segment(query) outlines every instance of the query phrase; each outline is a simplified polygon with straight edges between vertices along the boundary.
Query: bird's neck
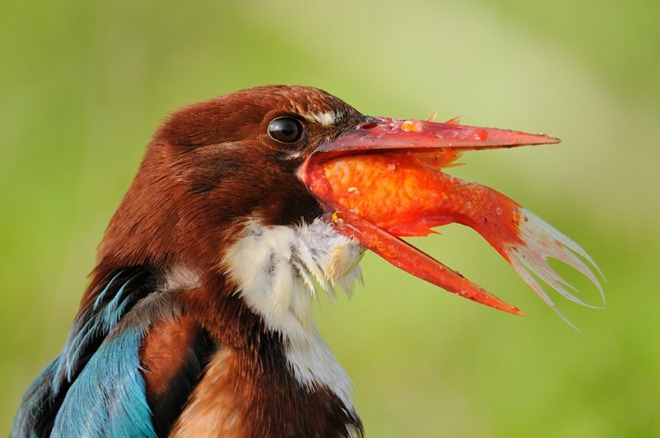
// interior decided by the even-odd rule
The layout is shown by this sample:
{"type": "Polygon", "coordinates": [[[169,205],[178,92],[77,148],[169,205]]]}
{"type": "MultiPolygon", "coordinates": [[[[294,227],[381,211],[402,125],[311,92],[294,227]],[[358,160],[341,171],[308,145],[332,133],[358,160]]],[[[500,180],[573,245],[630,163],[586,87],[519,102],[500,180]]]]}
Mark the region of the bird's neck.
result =
{"type": "Polygon", "coordinates": [[[318,287],[334,298],[338,286],[348,294],[352,293],[355,280],[362,281],[358,263],[364,251],[359,244],[340,234],[320,219],[310,224],[303,223],[297,226],[264,226],[255,221],[248,221],[244,226],[241,237],[229,248],[224,257],[224,268],[229,280],[236,285],[236,291],[253,311],[260,315],[269,329],[277,332],[292,342],[303,341],[316,331],[312,319],[312,304],[318,287]]]}
{"type": "MultiPolygon", "coordinates": [[[[247,337],[245,348],[220,348],[210,361],[206,373],[182,416],[203,416],[196,421],[187,424],[231,424],[230,418],[224,419],[217,412],[240,416],[247,410],[256,409],[264,415],[254,421],[252,426],[267,430],[266,424],[270,422],[286,424],[300,418],[293,435],[307,434],[314,430],[323,436],[334,427],[338,432],[335,436],[349,436],[351,430],[358,431],[361,427],[353,404],[350,380],[318,332],[312,317],[312,303],[318,288],[334,296],[336,286],[350,293],[355,280],[361,280],[358,263],[364,250],[360,245],[337,233],[322,220],[293,226],[264,226],[257,221],[249,221],[245,223],[238,239],[225,252],[221,269],[227,285],[231,285],[233,292],[225,298],[223,306],[232,301],[259,320],[254,329],[240,337],[247,337]],[[227,407],[244,405],[247,400],[258,400],[261,406],[244,407],[235,412],[227,407]]],[[[183,433],[204,432],[184,429],[183,433]]],[[[246,313],[240,310],[231,310],[233,314],[246,313]]]]}
{"type": "Polygon", "coordinates": [[[254,220],[245,224],[243,237],[229,249],[224,259],[229,279],[237,286],[237,291],[251,309],[261,317],[268,329],[282,336],[285,356],[297,380],[305,387],[325,386],[337,395],[349,410],[353,408],[350,392],[350,381],[319,334],[312,317],[312,306],[316,291],[315,283],[333,297],[337,286],[351,294],[355,280],[361,278],[358,263],[363,252],[362,246],[337,233],[323,221],[318,220],[309,225],[303,223],[298,226],[263,226],[254,220]]]}

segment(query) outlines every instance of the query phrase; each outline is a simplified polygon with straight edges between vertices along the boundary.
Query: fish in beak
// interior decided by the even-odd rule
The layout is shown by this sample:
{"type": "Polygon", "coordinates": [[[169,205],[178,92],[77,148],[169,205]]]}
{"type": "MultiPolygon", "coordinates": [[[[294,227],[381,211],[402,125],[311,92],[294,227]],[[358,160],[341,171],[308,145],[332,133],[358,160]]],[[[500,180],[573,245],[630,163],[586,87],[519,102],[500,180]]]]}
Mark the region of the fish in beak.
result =
{"type": "Polygon", "coordinates": [[[319,202],[326,212],[326,219],[341,233],[353,238],[395,266],[419,278],[471,300],[514,314],[523,314],[518,308],[506,303],[432,257],[401,239],[408,236],[427,236],[436,227],[451,223],[459,223],[475,230],[495,248],[512,266],[518,275],[550,306],[561,316],[552,300],[537,279],[543,282],[568,299],[589,306],[569,290],[574,290],[548,263],[549,257],[558,260],[576,269],[594,283],[603,298],[602,287],[595,272],[602,276],[598,266],[582,247],[531,212],[506,196],[488,187],[444,173],[444,169],[453,165],[463,151],[559,143],[557,138],[514,131],[459,125],[455,119],[443,124],[430,121],[367,117],[361,123],[332,140],[320,144],[299,169],[298,177],[319,202]]]}

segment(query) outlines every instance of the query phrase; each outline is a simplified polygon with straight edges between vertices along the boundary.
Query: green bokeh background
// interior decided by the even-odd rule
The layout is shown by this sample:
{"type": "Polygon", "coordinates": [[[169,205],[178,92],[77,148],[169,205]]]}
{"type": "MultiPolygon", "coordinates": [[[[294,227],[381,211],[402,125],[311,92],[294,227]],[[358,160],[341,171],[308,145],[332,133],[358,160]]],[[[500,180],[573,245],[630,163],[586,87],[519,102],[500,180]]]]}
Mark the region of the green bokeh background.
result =
{"type": "MultiPolygon", "coordinates": [[[[545,0],[437,1],[232,2],[192,1],[179,4],[150,1],[3,1],[0,14],[0,436],[6,433],[23,390],[62,346],[106,224],[130,182],[153,130],[169,109],[261,83],[313,84],[341,97],[367,114],[423,118],[436,111],[440,120],[463,114],[465,123],[550,133],[564,139],[560,145],[468,154],[455,173],[502,190],[580,242],[598,262],[606,276],[607,310],[591,310],[557,299],[562,310],[583,332],[576,333],[547,308],[483,240],[470,230],[449,225],[437,236],[413,242],[528,313],[521,319],[468,302],[414,279],[370,253],[362,263],[366,282],[350,301],[341,298],[336,306],[324,299],[315,311],[322,333],[354,381],[356,401],[369,437],[660,437],[659,255],[660,69],[660,3],[648,1],[545,0]]],[[[585,280],[569,274],[595,303],[598,295],[585,280]]]]}

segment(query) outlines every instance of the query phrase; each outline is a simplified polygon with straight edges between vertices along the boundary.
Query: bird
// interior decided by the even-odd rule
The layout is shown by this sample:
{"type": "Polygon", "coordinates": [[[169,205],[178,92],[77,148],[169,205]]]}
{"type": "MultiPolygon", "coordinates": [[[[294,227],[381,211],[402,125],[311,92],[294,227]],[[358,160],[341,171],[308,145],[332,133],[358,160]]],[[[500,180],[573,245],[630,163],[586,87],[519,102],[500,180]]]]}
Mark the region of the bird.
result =
{"type": "Polygon", "coordinates": [[[179,109],[168,116],[153,135],[136,176],[108,226],[97,252],[97,260],[61,353],[49,363],[24,394],[11,430],[12,437],[340,437],[363,436],[364,429],[353,400],[351,381],[319,333],[311,311],[318,292],[334,295],[339,288],[349,294],[362,279],[359,262],[368,249],[397,267],[456,294],[510,313],[522,313],[401,238],[427,235],[446,223],[457,222],[477,230],[548,304],[555,306],[537,279],[574,301],[583,303],[545,261],[556,257],[588,277],[601,290],[597,265],[579,245],[500,192],[443,173],[465,151],[554,143],[560,140],[544,135],[462,125],[455,118],[447,122],[367,116],[322,89],[291,85],[269,85],[237,91],[179,109]]]}

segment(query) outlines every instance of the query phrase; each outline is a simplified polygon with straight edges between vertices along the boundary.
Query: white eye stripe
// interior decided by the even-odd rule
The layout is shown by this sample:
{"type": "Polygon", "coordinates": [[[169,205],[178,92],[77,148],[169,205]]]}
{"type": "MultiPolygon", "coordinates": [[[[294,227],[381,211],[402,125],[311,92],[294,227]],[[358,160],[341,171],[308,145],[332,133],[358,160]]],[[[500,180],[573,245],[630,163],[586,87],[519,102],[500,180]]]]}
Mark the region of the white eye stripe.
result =
{"type": "Polygon", "coordinates": [[[336,113],[333,111],[327,111],[329,112],[319,113],[304,114],[303,117],[309,121],[321,124],[323,126],[331,126],[335,124],[336,120],[336,113]]]}

